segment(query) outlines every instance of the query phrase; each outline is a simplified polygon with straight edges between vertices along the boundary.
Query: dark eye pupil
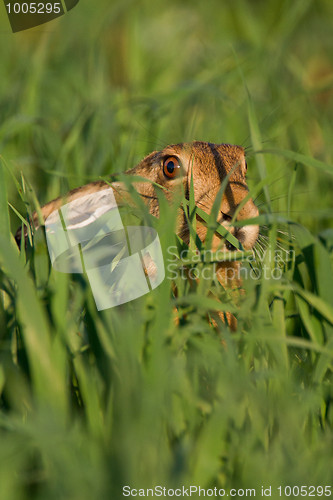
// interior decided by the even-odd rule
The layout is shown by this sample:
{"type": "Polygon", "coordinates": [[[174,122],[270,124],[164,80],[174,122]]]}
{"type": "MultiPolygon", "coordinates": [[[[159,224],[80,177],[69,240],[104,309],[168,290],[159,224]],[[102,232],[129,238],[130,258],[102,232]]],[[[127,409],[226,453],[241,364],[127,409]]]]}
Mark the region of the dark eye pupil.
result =
{"type": "Polygon", "coordinates": [[[175,169],[175,165],[173,161],[171,159],[167,164],[167,169],[168,173],[172,174],[173,173],[175,169]]]}

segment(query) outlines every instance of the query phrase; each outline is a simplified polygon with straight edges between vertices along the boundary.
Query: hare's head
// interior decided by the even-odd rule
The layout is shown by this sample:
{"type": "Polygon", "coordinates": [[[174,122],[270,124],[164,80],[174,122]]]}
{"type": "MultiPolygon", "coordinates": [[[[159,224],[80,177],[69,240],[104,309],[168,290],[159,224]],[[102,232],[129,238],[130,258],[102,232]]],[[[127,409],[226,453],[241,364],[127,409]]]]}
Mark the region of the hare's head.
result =
{"type": "MultiPolygon", "coordinates": [[[[258,210],[251,198],[244,200],[248,195],[248,189],[246,181],[246,165],[244,149],[238,145],[216,144],[196,141],[191,143],[183,143],[169,146],[159,152],[153,152],[143,160],[131,172],[145,177],[167,188],[170,197],[183,186],[186,196],[189,196],[192,175],[196,205],[209,214],[212,208],[214,201],[224,179],[228,176],[228,183],[224,191],[217,220],[231,232],[241,243],[245,249],[253,248],[258,236],[258,226],[252,225],[236,228],[230,224],[235,213],[240,204],[243,204],[236,216],[237,221],[252,218],[258,216],[258,210]]],[[[158,214],[158,206],[156,198],[146,186],[142,194],[149,199],[151,213],[158,214]]],[[[185,218],[181,219],[179,233],[185,240],[188,232],[185,218]]],[[[199,237],[204,240],[207,228],[199,223],[197,228],[199,237]]]]}

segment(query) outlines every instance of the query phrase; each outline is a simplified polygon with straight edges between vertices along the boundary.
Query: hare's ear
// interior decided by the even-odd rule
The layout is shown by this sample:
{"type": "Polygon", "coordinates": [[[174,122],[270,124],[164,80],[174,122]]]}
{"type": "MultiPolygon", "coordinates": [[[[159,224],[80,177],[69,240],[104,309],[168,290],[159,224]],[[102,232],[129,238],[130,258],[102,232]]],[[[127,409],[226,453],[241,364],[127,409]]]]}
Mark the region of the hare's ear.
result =
{"type": "Polygon", "coordinates": [[[126,174],[133,175],[138,175],[146,177],[149,179],[151,176],[152,168],[154,164],[159,164],[161,160],[161,157],[162,153],[157,151],[154,151],[140,161],[136,166],[131,169],[126,171],[126,174]]]}
{"type": "Polygon", "coordinates": [[[245,177],[247,172],[248,167],[246,159],[244,157],[244,159],[241,163],[241,167],[242,173],[245,177]]]}
{"type": "Polygon", "coordinates": [[[161,151],[154,151],[148,155],[144,158],[142,159],[138,165],[138,167],[143,167],[146,165],[147,167],[154,163],[161,161],[162,153],[161,151]]]}

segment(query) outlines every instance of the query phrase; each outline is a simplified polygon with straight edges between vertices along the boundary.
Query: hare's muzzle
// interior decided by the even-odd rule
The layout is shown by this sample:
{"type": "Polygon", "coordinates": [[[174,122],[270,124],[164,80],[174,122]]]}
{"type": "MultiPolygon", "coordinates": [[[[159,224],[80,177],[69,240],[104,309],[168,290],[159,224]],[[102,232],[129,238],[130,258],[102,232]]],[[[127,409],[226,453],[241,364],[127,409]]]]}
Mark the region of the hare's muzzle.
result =
{"type": "MultiPolygon", "coordinates": [[[[245,250],[250,250],[255,244],[257,240],[259,233],[259,226],[255,224],[248,224],[243,226],[235,228],[234,235],[240,242],[243,246],[245,250]]],[[[237,222],[241,222],[258,217],[259,213],[258,209],[255,205],[250,199],[239,213],[237,217],[237,222]]]]}

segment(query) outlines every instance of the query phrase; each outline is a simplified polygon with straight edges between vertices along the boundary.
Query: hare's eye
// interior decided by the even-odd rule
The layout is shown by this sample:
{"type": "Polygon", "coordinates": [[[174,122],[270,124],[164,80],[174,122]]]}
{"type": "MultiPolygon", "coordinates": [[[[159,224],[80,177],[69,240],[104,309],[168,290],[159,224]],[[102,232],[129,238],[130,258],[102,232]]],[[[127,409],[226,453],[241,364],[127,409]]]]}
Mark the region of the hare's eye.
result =
{"type": "Polygon", "coordinates": [[[165,175],[169,178],[174,178],[178,176],[180,174],[181,170],[181,166],[179,161],[176,157],[172,156],[170,156],[165,159],[163,163],[163,171],[165,175]]]}

